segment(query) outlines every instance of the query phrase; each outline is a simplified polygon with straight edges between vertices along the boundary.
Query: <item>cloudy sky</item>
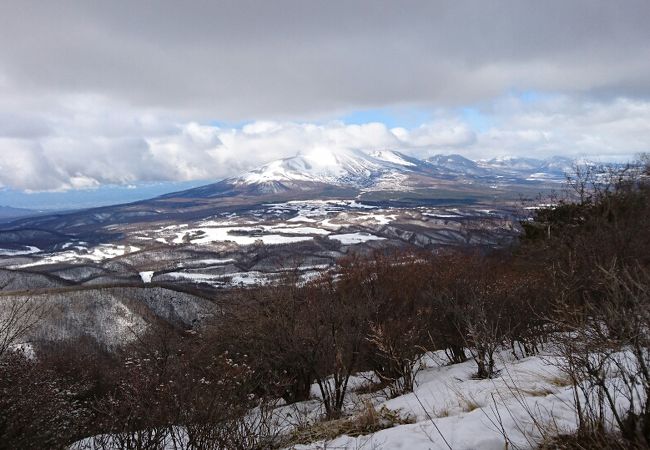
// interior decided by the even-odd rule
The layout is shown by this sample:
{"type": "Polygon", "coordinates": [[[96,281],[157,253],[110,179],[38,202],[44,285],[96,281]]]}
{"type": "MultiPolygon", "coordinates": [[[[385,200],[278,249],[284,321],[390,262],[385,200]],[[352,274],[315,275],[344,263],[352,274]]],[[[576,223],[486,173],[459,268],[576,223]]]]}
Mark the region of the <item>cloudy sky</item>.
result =
{"type": "Polygon", "coordinates": [[[163,1],[62,1],[0,0],[0,203],[29,206],[84,197],[94,202],[100,195],[119,200],[229,176],[268,161],[323,146],[366,149],[393,148],[418,156],[455,152],[475,159],[501,155],[548,156],[558,154],[604,160],[628,160],[650,148],[650,2],[646,0],[444,1],[307,1],[301,0],[163,1]]]}

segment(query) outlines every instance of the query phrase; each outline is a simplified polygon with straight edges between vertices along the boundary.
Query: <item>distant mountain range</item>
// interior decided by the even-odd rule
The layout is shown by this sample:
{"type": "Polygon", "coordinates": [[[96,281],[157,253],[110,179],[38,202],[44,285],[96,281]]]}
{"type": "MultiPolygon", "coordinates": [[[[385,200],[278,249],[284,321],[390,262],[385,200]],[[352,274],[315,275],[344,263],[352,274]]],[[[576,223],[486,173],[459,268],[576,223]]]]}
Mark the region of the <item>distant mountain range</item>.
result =
{"type": "Polygon", "coordinates": [[[364,191],[415,190],[454,182],[458,184],[471,183],[506,183],[553,182],[564,181],[566,172],[571,172],[574,160],[558,156],[546,159],[518,158],[513,157],[474,161],[457,154],[447,155],[437,155],[427,159],[420,159],[392,150],[368,152],[357,150],[319,150],[271,162],[241,175],[197,188],[165,195],[160,198],[181,197],[185,198],[228,197],[242,194],[251,195],[264,195],[319,190],[325,187],[358,189],[364,191]]]}
{"type": "Polygon", "coordinates": [[[4,206],[0,205],[0,221],[4,221],[11,220],[22,217],[33,216],[42,213],[42,211],[21,208],[17,208],[9,206],[4,206]]]}
{"type": "Polygon", "coordinates": [[[412,207],[422,205],[435,205],[439,206],[517,202],[522,198],[536,198],[539,194],[560,188],[566,173],[571,171],[574,161],[568,158],[556,157],[543,160],[513,157],[474,161],[459,155],[437,155],[423,160],[392,150],[368,152],[357,150],[319,150],[271,162],[251,171],[207,185],[132,203],[61,213],[40,215],[17,219],[0,225],[0,245],[32,245],[42,248],[51,248],[73,237],[96,243],[119,238],[123,226],[162,221],[183,223],[208,217],[221,213],[249,210],[257,205],[293,200],[318,199],[351,199],[377,206],[412,207]]]}

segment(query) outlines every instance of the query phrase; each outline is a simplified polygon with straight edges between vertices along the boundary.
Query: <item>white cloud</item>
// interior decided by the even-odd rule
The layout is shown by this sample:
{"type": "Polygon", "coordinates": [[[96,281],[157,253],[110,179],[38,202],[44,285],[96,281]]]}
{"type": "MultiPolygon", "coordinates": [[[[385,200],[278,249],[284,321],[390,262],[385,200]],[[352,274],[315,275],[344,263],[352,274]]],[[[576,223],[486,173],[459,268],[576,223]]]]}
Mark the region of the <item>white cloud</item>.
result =
{"type": "Polygon", "coordinates": [[[539,101],[527,102],[511,97],[497,102],[484,112],[494,124],[491,128],[479,135],[477,142],[470,150],[472,155],[479,156],[483,154],[514,154],[546,156],[561,154],[580,156],[609,161],[630,159],[639,153],[650,151],[650,102],[625,98],[618,98],[607,102],[573,98],[566,96],[554,96],[539,101]]]}
{"type": "Polygon", "coordinates": [[[424,124],[412,130],[399,129],[394,131],[400,138],[403,142],[407,143],[411,146],[419,148],[448,149],[459,149],[468,148],[476,142],[476,135],[467,124],[457,119],[452,120],[439,120],[435,122],[424,124]]]}
{"type": "Polygon", "coordinates": [[[395,148],[421,156],[451,151],[475,158],[501,154],[545,155],[564,154],[620,159],[648,149],[650,122],[650,1],[628,0],[624,4],[603,0],[549,0],[532,4],[515,0],[442,2],[427,0],[388,1],[378,0],[307,2],[299,0],[216,2],[191,3],[161,0],[155,9],[145,2],[75,1],[44,2],[21,0],[4,4],[0,16],[0,184],[23,190],[60,190],[86,188],[112,183],[130,185],[145,181],[220,179],[273,159],[326,147],[395,148]],[[323,117],[343,117],[360,110],[392,108],[435,110],[432,120],[425,124],[392,129],[378,122],[350,126],[336,121],[323,123],[323,117]],[[502,95],[513,90],[560,93],[531,103],[502,95]],[[479,126],[456,108],[476,104],[487,123],[479,126]],[[249,123],[239,129],[209,125],[213,119],[249,123]]]}
{"type": "Polygon", "coordinates": [[[589,157],[604,160],[626,160],[638,153],[650,150],[650,102],[621,98],[610,101],[598,101],[562,96],[546,96],[531,102],[511,95],[483,105],[479,111],[487,125],[479,128],[454,110],[438,110],[430,122],[413,128],[389,128],[382,123],[350,124],[334,121],[322,124],[311,123],[256,121],[237,129],[180,121],[157,111],[137,111],[97,97],[69,101],[63,109],[17,115],[12,129],[28,129],[19,122],[24,118],[28,124],[39,123],[35,134],[0,133],[0,185],[31,191],[91,188],[106,184],[132,185],[139,182],[160,181],[216,180],[233,175],[274,159],[292,156],[302,152],[318,152],[320,148],[396,149],[422,157],[438,153],[459,153],[476,159],[506,154],[544,157],[557,154],[589,157]]]}

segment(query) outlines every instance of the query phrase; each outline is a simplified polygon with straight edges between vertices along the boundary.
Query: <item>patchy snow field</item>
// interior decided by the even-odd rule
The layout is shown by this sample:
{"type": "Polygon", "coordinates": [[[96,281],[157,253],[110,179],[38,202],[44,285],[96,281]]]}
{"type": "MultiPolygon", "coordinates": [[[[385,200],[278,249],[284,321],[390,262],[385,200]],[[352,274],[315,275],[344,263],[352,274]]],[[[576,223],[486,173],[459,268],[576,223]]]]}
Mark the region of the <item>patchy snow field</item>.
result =
{"type": "MultiPolygon", "coordinates": [[[[284,203],[265,205],[264,209],[253,214],[254,221],[249,217],[236,220],[230,218],[205,220],[190,226],[186,224],[175,226],[165,226],[155,230],[137,232],[136,239],[151,239],[171,245],[180,245],[184,244],[203,245],[218,243],[233,243],[240,246],[252,245],[260,242],[266,245],[288,244],[307,241],[319,236],[327,236],[334,232],[353,227],[350,231],[356,231],[359,226],[375,228],[386,225],[397,219],[397,214],[388,214],[374,206],[365,205],[352,200],[315,200],[311,201],[291,201],[284,203]]],[[[345,245],[359,244],[372,240],[380,240],[384,238],[367,233],[353,232],[330,236],[345,245]]]]}
{"type": "Polygon", "coordinates": [[[49,264],[53,264],[65,262],[80,262],[87,261],[98,262],[131,253],[139,251],[141,248],[129,245],[100,244],[99,246],[88,248],[83,245],[75,245],[73,249],[44,255],[41,259],[24,264],[13,266],[10,268],[19,269],[49,264]]]}
{"type": "MultiPolygon", "coordinates": [[[[160,243],[171,246],[187,245],[224,246],[234,245],[242,247],[258,244],[273,245],[300,243],[327,236],[347,246],[361,244],[371,241],[400,239],[405,234],[399,232],[401,225],[414,226],[432,232],[423,231],[426,239],[435,239],[432,233],[442,233],[444,228],[458,230],[463,222],[486,218],[497,219],[501,217],[492,210],[472,208],[419,207],[415,208],[383,207],[365,204],[356,200],[298,200],[261,205],[242,214],[235,213],[221,214],[191,224],[164,225],[148,230],[135,230],[130,234],[131,238],[153,244],[160,243]]],[[[455,241],[466,243],[466,239],[457,236],[443,238],[445,244],[455,241]]],[[[409,229],[408,234],[413,235],[413,230],[409,229]]],[[[499,224],[493,224],[496,230],[499,224]]],[[[471,226],[466,230],[474,230],[471,226]]]]}
{"type": "MultiPolygon", "coordinates": [[[[221,274],[217,274],[194,272],[174,271],[161,274],[162,279],[169,278],[179,281],[188,281],[196,283],[206,283],[216,287],[237,286],[241,287],[265,285],[277,280],[285,271],[279,270],[275,272],[262,272],[258,271],[236,272],[221,274]]],[[[323,265],[311,265],[301,266],[296,269],[290,271],[297,270],[301,282],[305,282],[317,278],[332,267],[324,263],[323,265]]],[[[204,267],[201,269],[207,269],[211,267],[204,267]]]]}
{"type": "Polygon", "coordinates": [[[176,244],[189,243],[201,245],[216,242],[233,242],[239,245],[252,245],[259,241],[267,245],[285,244],[309,240],[313,238],[306,236],[286,236],[279,234],[264,234],[264,227],[225,227],[211,228],[205,227],[203,228],[194,228],[179,232],[173,242],[176,244]]]}

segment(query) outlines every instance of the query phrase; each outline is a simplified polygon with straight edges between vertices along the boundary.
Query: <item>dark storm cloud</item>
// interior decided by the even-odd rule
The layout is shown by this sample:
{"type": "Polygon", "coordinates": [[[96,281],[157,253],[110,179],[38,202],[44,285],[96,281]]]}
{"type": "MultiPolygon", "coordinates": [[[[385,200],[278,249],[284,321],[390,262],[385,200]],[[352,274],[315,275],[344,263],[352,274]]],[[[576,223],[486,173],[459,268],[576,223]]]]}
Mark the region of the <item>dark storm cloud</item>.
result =
{"type": "Polygon", "coordinates": [[[312,117],[331,112],[400,103],[431,103],[451,105],[488,98],[513,89],[636,95],[647,95],[650,91],[650,1],[451,1],[323,1],[163,1],[39,2],[22,0],[2,3],[0,14],[0,71],[17,96],[44,92],[61,94],[90,92],[126,101],[138,107],[172,109],[192,115],[197,113],[225,120],[254,119],[262,117],[312,117]]]}

